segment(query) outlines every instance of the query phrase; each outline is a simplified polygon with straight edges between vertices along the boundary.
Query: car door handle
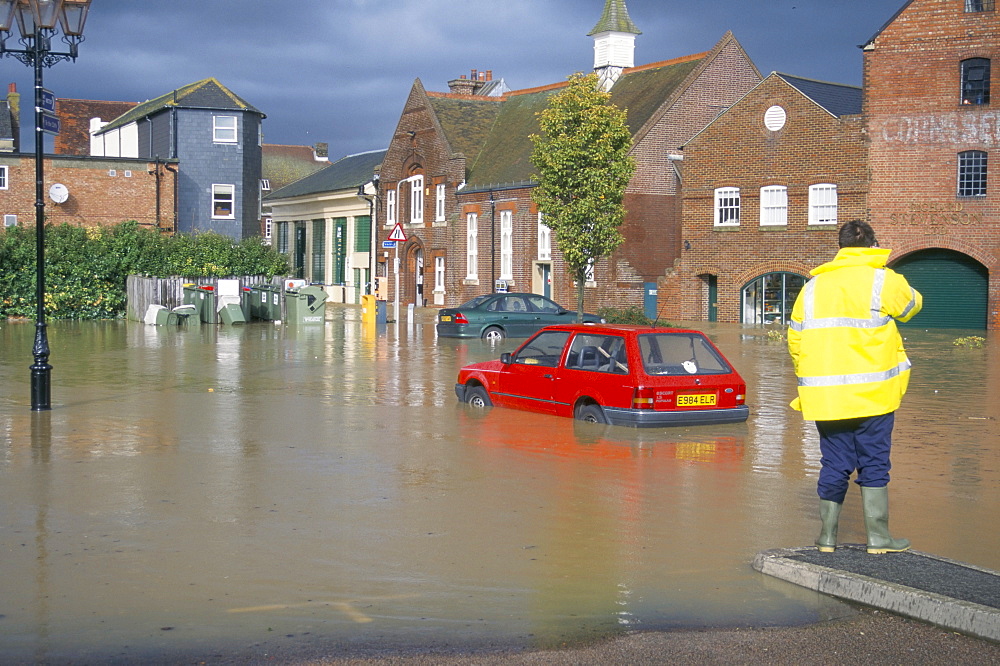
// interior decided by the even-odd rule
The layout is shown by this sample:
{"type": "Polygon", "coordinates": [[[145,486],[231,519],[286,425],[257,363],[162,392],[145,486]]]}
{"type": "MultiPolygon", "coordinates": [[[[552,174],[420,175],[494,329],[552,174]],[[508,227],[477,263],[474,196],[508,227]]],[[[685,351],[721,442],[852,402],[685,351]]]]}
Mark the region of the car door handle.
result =
{"type": "Polygon", "coordinates": [[[551,379],[552,379],[555,377],[551,374],[545,374],[541,376],[544,378],[551,379]]]}

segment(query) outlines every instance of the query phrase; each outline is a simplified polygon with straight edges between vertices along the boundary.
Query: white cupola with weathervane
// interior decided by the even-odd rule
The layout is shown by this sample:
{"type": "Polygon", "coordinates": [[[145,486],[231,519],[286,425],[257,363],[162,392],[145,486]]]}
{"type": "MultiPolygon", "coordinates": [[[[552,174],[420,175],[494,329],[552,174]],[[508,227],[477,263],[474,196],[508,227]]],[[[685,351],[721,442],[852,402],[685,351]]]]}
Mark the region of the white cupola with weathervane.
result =
{"type": "Polygon", "coordinates": [[[599,76],[603,91],[609,91],[625,69],[634,66],[635,35],[642,34],[629,17],[625,0],[607,0],[600,20],[588,35],[594,38],[594,70],[599,76]]]}

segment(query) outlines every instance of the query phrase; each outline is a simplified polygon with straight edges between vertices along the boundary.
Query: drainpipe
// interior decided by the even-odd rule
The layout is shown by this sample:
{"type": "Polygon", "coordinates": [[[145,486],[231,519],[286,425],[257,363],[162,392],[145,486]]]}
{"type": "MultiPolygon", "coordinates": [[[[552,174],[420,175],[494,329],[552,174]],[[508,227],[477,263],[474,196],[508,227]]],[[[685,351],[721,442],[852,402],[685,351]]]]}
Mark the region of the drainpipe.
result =
{"type": "Polygon", "coordinates": [[[179,213],[178,204],[178,181],[177,176],[178,172],[177,168],[165,163],[164,166],[166,170],[174,174],[173,183],[173,210],[172,231],[175,235],[177,233],[178,217],[179,213]]]}
{"type": "Polygon", "coordinates": [[[155,178],[155,215],[156,227],[159,232],[161,228],[161,179],[160,166],[161,162],[158,154],[155,158],[155,162],[154,169],[147,172],[155,178]]]}

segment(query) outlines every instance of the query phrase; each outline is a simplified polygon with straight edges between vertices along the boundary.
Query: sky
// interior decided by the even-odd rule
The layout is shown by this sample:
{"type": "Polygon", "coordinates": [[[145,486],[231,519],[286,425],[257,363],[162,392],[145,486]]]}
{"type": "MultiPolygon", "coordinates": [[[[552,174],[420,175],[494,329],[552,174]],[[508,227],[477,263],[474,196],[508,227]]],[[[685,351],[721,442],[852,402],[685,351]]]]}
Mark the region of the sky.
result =
{"type": "MultiPolygon", "coordinates": [[[[413,82],[419,78],[428,91],[448,92],[447,82],[473,70],[490,70],[515,90],[561,82],[575,72],[593,69],[593,41],[587,34],[599,20],[605,0],[141,0],[93,0],[77,62],[60,62],[44,70],[44,86],[62,98],[142,102],[211,76],[265,114],[265,143],[304,145],[327,142],[331,159],[387,147],[413,82]]],[[[726,32],[731,30],[764,76],[773,71],[838,83],[861,85],[862,53],[858,47],[874,35],[904,4],[902,0],[626,0],[630,16],[642,33],[636,40],[636,66],[710,50],[726,32]]],[[[32,70],[11,57],[0,58],[1,83],[16,83],[27,114],[22,121],[23,150],[32,150],[32,70]]]]}

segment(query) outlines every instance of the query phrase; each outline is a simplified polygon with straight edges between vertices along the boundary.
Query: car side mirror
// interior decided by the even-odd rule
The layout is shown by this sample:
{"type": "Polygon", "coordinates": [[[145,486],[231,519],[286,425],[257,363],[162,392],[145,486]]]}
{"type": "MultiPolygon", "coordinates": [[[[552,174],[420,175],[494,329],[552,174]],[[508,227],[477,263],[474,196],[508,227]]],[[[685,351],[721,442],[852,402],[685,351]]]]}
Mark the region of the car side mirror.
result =
{"type": "Polygon", "coordinates": [[[510,352],[505,352],[501,354],[500,360],[502,364],[507,365],[512,364],[512,356],[510,352]]]}

